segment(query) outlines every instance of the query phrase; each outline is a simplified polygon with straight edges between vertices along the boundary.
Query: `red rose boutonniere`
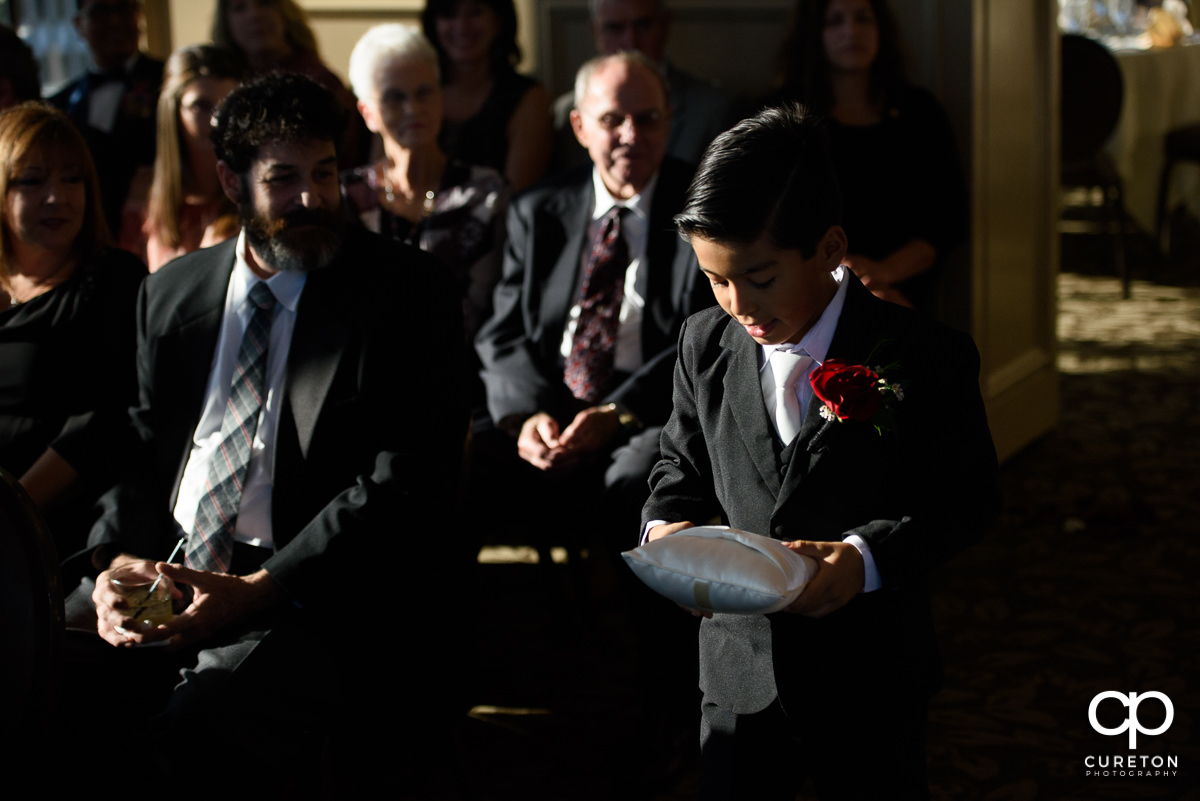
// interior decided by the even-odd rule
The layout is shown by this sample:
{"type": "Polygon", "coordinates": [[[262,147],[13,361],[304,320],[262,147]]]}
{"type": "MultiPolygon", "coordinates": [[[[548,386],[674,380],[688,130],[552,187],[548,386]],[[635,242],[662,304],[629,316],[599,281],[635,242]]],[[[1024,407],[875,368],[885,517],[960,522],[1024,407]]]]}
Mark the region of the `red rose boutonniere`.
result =
{"type": "Polygon", "coordinates": [[[903,390],[899,384],[884,379],[878,371],[864,365],[850,365],[839,359],[828,359],[821,365],[811,372],[810,381],[815,395],[823,403],[819,413],[825,420],[841,422],[852,420],[872,423],[880,434],[893,429],[892,403],[903,400],[903,390]]]}

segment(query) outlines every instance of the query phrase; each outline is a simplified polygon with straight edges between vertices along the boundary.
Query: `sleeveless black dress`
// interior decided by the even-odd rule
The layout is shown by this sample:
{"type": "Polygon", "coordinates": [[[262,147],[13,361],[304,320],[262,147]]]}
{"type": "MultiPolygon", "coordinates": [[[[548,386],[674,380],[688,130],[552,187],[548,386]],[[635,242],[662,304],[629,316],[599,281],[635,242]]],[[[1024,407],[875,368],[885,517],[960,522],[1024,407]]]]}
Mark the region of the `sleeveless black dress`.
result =
{"type": "Polygon", "coordinates": [[[510,70],[496,76],[492,91],[480,109],[472,118],[459,122],[444,120],[439,136],[439,144],[443,152],[452,159],[471,164],[486,166],[504,174],[509,146],[507,128],[512,115],[527,92],[538,83],[534,80],[510,70]]]}

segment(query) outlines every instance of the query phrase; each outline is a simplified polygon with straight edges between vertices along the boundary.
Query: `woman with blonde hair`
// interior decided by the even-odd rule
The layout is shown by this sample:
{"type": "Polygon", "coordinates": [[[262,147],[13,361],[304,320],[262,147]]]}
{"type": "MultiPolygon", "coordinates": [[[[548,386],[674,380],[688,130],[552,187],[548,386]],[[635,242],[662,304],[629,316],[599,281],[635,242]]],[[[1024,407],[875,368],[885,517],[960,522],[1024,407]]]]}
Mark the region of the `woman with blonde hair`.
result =
{"type": "Polygon", "coordinates": [[[134,256],[109,246],[109,234],[102,211],[95,168],[84,140],[67,116],[45,103],[27,102],[0,113],[0,193],[4,203],[0,222],[0,466],[18,477],[36,502],[46,510],[62,554],[83,546],[87,533],[86,516],[105,485],[101,477],[126,408],[136,399],[135,356],[135,299],[146,269],[134,256]]]}
{"type": "Polygon", "coordinates": [[[347,118],[343,139],[338,143],[339,162],[348,167],[361,163],[366,138],[362,122],[355,110],[355,98],[320,58],[316,39],[303,10],[294,0],[217,0],[211,31],[213,43],[234,53],[243,61],[248,71],[247,79],[261,76],[274,71],[307,75],[331,91],[346,111],[347,118]]]}
{"type": "MultiPolygon", "coordinates": [[[[157,151],[147,203],[144,191],[136,190],[126,205],[120,241],[121,246],[143,256],[151,272],[184,253],[215,244],[237,233],[236,207],[224,196],[216,172],[216,159],[210,137],[212,117],[221,100],[240,83],[245,71],[231,52],[209,45],[198,45],[177,50],[167,62],[157,110],[157,151]]],[[[135,180],[135,187],[144,186],[145,172],[135,180]]]]}
{"type": "MultiPolygon", "coordinates": [[[[214,45],[232,51],[245,61],[248,68],[256,74],[274,69],[300,66],[306,70],[311,63],[320,64],[316,39],[309,25],[304,11],[292,0],[218,0],[213,20],[211,35],[214,45]]],[[[324,66],[320,65],[322,72],[332,75],[324,66]]],[[[322,83],[316,74],[310,76],[322,83]]]]}

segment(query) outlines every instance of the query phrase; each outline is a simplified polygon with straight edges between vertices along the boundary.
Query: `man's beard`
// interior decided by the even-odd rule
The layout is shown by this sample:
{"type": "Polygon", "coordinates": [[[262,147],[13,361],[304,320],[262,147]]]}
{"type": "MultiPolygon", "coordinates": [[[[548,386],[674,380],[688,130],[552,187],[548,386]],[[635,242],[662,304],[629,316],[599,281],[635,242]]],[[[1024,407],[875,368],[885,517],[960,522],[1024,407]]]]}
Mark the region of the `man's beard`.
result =
{"type": "Polygon", "coordinates": [[[239,203],[239,216],[249,243],[257,256],[273,269],[283,271],[309,272],[326,266],[333,261],[341,246],[344,220],[339,210],[332,212],[322,209],[298,209],[275,219],[258,214],[251,203],[239,203]]]}

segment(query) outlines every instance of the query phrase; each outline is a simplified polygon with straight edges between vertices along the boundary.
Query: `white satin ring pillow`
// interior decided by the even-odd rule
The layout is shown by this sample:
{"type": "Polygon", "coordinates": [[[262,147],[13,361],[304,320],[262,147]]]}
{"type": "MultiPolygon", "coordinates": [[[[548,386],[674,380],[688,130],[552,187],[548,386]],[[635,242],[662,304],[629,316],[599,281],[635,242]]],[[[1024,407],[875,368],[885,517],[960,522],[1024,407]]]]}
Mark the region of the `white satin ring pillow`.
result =
{"type": "Polygon", "coordinates": [[[817,561],[790,550],[779,540],[722,526],[706,526],[686,529],[622,554],[626,562],[640,579],[656,592],[677,603],[690,608],[729,614],[765,614],[782,610],[794,600],[817,571],[817,561]]]}

